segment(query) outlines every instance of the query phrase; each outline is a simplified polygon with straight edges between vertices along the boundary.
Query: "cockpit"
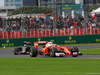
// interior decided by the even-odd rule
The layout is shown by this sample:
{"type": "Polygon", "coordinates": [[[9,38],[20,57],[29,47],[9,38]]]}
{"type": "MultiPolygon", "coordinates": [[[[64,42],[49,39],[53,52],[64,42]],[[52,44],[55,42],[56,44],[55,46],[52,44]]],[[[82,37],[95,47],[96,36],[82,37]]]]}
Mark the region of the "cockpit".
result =
{"type": "Polygon", "coordinates": [[[56,46],[58,46],[52,42],[48,42],[45,46],[45,47],[56,46]]]}

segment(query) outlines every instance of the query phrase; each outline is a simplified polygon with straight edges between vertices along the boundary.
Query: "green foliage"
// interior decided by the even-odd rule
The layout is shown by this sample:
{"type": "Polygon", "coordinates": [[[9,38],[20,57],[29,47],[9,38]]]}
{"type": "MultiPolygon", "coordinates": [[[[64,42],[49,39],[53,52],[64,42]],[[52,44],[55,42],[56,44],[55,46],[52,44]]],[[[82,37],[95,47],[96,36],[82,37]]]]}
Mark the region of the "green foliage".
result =
{"type": "Polygon", "coordinates": [[[8,12],[7,16],[11,16],[13,14],[9,13],[8,12]]]}
{"type": "Polygon", "coordinates": [[[13,11],[12,15],[21,14],[22,13],[27,14],[31,14],[36,13],[34,14],[41,13],[47,14],[52,12],[52,9],[47,7],[43,7],[33,6],[35,7],[30,6],[27,6],[18,8],[17,9],[13,11]]]}
{"type": "Polygon", "coordinates": [[[94,10],[97,9],[99,6],[100,8],[100,5],[94,5],[89,9],[88,13],[89,12],[93,11],[94,8],[94,10]]]}

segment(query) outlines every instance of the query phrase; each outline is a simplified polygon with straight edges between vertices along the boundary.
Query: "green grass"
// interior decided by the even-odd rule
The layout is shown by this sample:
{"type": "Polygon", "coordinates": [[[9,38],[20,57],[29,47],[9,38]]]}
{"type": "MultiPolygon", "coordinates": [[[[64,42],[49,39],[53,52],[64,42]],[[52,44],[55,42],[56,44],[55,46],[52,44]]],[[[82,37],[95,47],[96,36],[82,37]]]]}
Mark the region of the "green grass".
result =
{"type": "MultiPolygon", "coordinates": [[[[62,44],[65,46],[73,46],[76,45],[74,46],[81,45],[100,45],[100,43],[83,43],[81,44],[62,44]]],[[[60,45],[62,45],[61,43],[60,45]]]]}
{"type": "Polygon", "coordinates": [[[0,75],[87,75],[89,73],[93,73],[95,75],[98,73],[100,73],[100,59],[76,59],[72,58],[74,59],[57,58],[0,58],[0,75]]]}
{"type": "Polygon", "coordinates": [[[86,54],[94,54],[98,55],[99,54],[100,56],[100,48],[96,48],[98,49],[80,49],[80,52],[84,53],[83,54],[83,55],[86,54]]]}

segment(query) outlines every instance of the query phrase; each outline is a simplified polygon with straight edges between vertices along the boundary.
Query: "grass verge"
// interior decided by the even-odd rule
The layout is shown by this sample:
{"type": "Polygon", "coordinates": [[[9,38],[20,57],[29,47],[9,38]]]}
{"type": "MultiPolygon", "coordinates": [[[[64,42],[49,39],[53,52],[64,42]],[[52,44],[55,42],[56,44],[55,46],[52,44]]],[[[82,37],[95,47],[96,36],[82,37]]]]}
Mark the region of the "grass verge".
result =
{"type": "Polygon", "coordinates": [[[95,75],[99,73],[100,73],[100,59],[73,59],[57,58],[0,58],[0,75],[86,75],[90,73],[93,73],[95,75]]]}
{"type": "MultiPolygon", "coordinates": [[[[79,45],[77,46],[82,45],[100,45],[100,43],[83,43],[81,44],[64,44],[64,46],[76,46],[79,45]]],[[[60,45],[61,45],[61,44],[60,43],[60,45]]]]}
{"type": "Polygon", "coordinates": [[[100,55],[100,48],[96,48],[98,49],[80,49],[80,52],[84,53],[83,54],[83,55],[86,54],[91,54],[96,55],[100,55]]]}

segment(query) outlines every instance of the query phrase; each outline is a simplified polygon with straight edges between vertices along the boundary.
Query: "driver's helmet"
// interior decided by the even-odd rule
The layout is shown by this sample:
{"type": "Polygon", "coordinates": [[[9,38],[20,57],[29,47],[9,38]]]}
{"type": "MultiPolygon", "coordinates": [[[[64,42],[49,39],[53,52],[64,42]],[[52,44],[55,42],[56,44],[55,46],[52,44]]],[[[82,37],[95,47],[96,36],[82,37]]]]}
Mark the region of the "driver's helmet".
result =
{"type": "Polygon", "coordinates": [[[49,47],[52,45],[52,42],[49,42],[44,46],[49,47]]]}
{"type": "Polygon", "coordinates": [[[26,43],[25,45],[24,43],[24,47],[27,47],[26,43]]]}

